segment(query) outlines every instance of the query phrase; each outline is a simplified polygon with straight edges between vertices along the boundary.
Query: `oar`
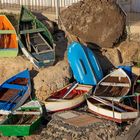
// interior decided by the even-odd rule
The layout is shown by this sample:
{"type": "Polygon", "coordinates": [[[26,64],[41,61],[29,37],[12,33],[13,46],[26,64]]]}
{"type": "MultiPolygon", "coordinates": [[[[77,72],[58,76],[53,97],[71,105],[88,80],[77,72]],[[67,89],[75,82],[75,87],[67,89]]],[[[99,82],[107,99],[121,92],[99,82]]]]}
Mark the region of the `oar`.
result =
{"type": "Polygon", "coordinates": [[[76,82],[74,82],[69,88],[66,92],[64,96],[61,98],[64,99],[70,94],[72,90],[78,86],[78,83],[76,82]]]}
{"type": "Polygon", "coordinates": [[[92,98],[102,103],[115,109],[118,111],[123,112],[124,112],[126,111],[122,109],[113,105],[108,101],[102,99],[96,96],[89,96],[92,98]]]}

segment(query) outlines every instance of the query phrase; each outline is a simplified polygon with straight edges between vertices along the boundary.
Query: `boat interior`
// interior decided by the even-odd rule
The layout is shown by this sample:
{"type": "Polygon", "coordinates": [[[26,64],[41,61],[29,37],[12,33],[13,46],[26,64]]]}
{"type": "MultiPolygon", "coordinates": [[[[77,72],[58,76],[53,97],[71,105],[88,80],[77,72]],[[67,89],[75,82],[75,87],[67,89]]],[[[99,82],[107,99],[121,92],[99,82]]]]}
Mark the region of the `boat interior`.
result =
{"type": "Polygon", "coordinates": [[[109,77],[105,79],[104,79],[97,87],[94,93],[97,96],[112,97],[118,97],[123,96],[129,91],[131,86],[129,81],[127,77],[109,77]]]}
{"type": "Polygon", "coordinates": [[[9,110],[13,108],[17,102],[19,102],[22,97],[22,95],[25,91],[23,90],[25,90],[24,87],[27,86],[28,82],[28,79],[24,78],[18,78],[16,79],[11,82],[7,83],[7,82],[2,85],[0,89],[0,109],[2,109],[9,110]]]}
{"type": "MultiPolygon", "coordinates": [[[[98,106],[98,107],[112,111],[114,110],[116,112],[122,112],[108,105],[106,105],[92,98],[88,98],[88,101],[94,105],[98,106]]],[[[123,112],[136,112],[137,110],[136,109],[125,105],[117,102],[113,102],[115,107],[119,108],[123,110],[125,111],[123,112]]],[[[111,104],[113,103],[111,102],[107,101],[111,104]]]]}
{"type": "Polygon", "coordinates": [[[18,47],[18,45],[16,33],[14,28],[8,19],[4,16],[0,16],[0,49],[17,49],[18,47]]]}
{"type": "Polygon", "coordinates": [[[46,52],[53,49],[52,48],[52,46],[51,48],[49,43],[48,43],[49,41],[45,34],[44,33],[45,29],[41,28],[37,28],[37,26],[34,21],[28,21],[26,22],[21,22],[20,27],[20,32],[22,41],[27,50],[32,53],[41,54],[46,52]]]}
{"type": "Polygon", "coordinates": [[[29,125],[36,121],[38,118],[38,116],[36,115],[31,115],[27,114],[29,115],[14,115],[8,118],[3,124],[6,125],[29,125]]]}
{"type": "MultiPolygon", "coordinates": [[[[47,99],[45,100],[48,101],[48,99],[61,99],[65,96],[66,93],[69,88],[65,88],[61,90],[56,92],[53,94],[51,95],[53,96],[51,96],[47,99]]],[[[87,90],[83,90],[79,89],[79,90],[75,88],[76,89],[74,89],[67,95],[68,96],[64,98],[67,99],[72,99],[77,96],[84,94],[88,91],[87,90]]]]}

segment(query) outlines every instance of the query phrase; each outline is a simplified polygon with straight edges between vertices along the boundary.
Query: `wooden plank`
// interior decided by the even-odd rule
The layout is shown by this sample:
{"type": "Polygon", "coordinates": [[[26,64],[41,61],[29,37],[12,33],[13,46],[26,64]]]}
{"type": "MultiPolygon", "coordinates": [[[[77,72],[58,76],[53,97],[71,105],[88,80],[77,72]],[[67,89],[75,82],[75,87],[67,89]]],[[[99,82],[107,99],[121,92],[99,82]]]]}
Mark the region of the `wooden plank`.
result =
{"type": "Polygon", "coordinates": [[[92,98],[100,102],[101,103],[102,103],[115,109],[118,111],[123,112],[124,112],[126,111],[112,104],[110,104],[112,103],[108,101],[100,98],[96,96],[90,96],[90,98],[92,98]]]}
{"type": "Polygon", "coordinates": [[[39,28],[37,29],[33,29],[20,31],[20,34],[28,34],[29,32],[29,34],[33,33],[37,33],[45,31],[45,29],[43,28],[39,28]]]}
{"type": "Polygon", "coordinates": [[[16,34],[15,30],[0,30],[0,35],[5,34],[16,34]]]}
{"type": "Polygon", "coordinates": [[[119,83],[107,82],[103,82],[99,84],[105,86],[109,86],[122,87],[129,87],[131,86],[127,83],[119,83]]]}

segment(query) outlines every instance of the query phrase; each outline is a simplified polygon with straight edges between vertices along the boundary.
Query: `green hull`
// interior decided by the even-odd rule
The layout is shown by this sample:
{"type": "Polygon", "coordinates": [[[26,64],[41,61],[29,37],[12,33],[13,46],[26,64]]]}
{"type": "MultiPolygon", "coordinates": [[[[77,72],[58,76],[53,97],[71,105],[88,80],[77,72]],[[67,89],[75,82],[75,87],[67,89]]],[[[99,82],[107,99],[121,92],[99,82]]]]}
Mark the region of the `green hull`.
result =
{"type": "Polygon", "coordinates": [[[19,42],[19,46],[21,49],[24,55],[38,68],[43,68],[54,64],[55,60],[55,46],[52,34],[50,32],[46,26],[39,20],[37,18],[31,11],[29,11],[26,7],[22,6],[19,21],[19,28],[18,33],[20,41],[19,42]],[[27,36],[29,36],[28,38],[27,40],[27,36]]]}
{"type": "Polygon", "coordinates": [[[14,119],[17,119],[15,118],[19,115],[13,115],[6,120],[0,125],[0,131],[3,135],[4,136],[28,136],[32,134],[33,134],[34,131],[37,130],[38,126],[39,127],[41,123],[41,116],[37,116],[35,120],[33,120],[31,124],[14,124],[10,122],[14,119]]]}
{"type": "Polygon", "coordinates": [[[0,57],[16,57],[18,53],[18,49],[0,49],[0,57]]]}

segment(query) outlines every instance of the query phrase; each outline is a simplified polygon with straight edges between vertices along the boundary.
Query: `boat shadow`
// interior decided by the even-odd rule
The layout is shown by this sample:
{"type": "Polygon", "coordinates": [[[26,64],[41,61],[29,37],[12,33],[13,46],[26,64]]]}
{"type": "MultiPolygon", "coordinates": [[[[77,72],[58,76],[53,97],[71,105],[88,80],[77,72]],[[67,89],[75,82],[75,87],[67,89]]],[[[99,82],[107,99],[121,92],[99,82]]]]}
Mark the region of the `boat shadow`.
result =
{"type": "Polygon", "coordinates": [[[35,87],[34,89],[35,85],[34,87],[34,81],[33,80],[35,76],[36,78],[36,75],[40,72],[34,69],[31,70],[30,71],[31,83],[32,83],[31,86],[32,91],[31,94],[31,98],[34,98],[32,99],[36,98],[35,91],[35,87]]]}
{"type": "Polygon", "coordinates": [[[107,57],[103,55],[101,50],[102,48],[96,44],[94,43],[89,43],[88,41],[87,46],[87,47],[91,49],[97,58],[101,67],[103,71],[104,75],[108,74],[110,71],[111,70],[115,68],[115,67],[112,63],[107,57]]]}

